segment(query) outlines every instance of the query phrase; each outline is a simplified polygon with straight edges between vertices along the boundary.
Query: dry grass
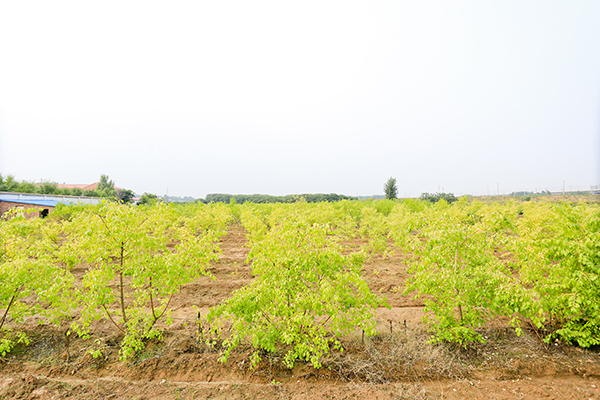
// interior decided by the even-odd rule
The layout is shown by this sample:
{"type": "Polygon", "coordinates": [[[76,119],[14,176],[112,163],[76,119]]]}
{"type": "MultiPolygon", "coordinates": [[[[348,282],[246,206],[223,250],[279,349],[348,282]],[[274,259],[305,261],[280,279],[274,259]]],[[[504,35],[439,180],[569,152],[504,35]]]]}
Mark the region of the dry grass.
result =
{"type": "Polygon", "coordinates": [[[457,379],[466,378],[469,374],[469,367],[461,361],[457,352],[452,352],[449,347],[428,343],[429,335],[424,331],[417,329],[408,330],[391,334],[379,334],[371,338],[365,339],[364,345],[360,340],[344,343],[346,351],[333,353],[323,365],[333,370],[343,381],[358,382],[366,382],[376,384],[401,381],[418,382],[428,379],[438,379],[442,378],[457,379]]]}

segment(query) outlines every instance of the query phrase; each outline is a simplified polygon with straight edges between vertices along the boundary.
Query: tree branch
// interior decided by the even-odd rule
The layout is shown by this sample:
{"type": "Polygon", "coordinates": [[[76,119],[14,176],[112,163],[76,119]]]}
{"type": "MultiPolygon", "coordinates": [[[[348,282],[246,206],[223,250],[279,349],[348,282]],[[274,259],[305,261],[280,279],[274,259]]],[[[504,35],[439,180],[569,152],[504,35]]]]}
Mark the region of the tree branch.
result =
{"type": "Polygon", "coordinates": [[[113,319],[109,312],[104,304],[102,306],[111,322],[122,332],[125,333],[124,329],[117,324],[113,319]]]}

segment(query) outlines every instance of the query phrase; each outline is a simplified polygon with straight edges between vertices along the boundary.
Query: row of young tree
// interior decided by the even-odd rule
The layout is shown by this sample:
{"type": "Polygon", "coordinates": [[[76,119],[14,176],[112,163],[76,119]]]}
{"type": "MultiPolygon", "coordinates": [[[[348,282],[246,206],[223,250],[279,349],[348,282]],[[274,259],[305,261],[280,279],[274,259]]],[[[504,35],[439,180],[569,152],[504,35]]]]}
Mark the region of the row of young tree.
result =
{"type": "Polygon", "coordinates": [[[160,203],[150,207],[137,207],[111,202],[105,202],[97,205],[58,206],[48,219],[27,218],[24,211],[15,209],[0,219],[0,308],[3,312],[0,321],[0,355],[3,356],[19,343],[28,343],[28,337],[17,327],[26,317],[36,315],[41,321],[69,327],[68,333],[73,332],[81,336],[89,335],[93,320],[103,319],[110,322],[123,336],[121,344],[121,356],[124,360],[143,347],[144,341],[161,336],[162,332],[156,326],[160,320],[169,320],[171,299],[181,286],[206,273],[205,267],[219,256],[218,239],[225,233],[230,214],[225,207],[197,207],[193,205],[183,210],[160,203]],[[71,272],[76,268],[82,268],[86,271],[80,279],[71,272]]]}
{"type": "Polygon", "coordinates": [[[16,343],[27,339],[17,331],[7,331],[7,321],[17,322],[26,315],[37,314],[54,321],[75,317],[70,328],[85,336],[94,319],[105,318],[124,334],[121,354],[124,359],[139,350],[147,338],[161,336],[155,323],[168,316],[170,299],[180,287],[205,272],[204,266],[218,255],[218,238],[226,232],[228,223],[243,224],[248,236],[254,280],[208,313],[204,338],[210,345],[221,344],[224,362],[240,343],[248,343],[256,349],[251,360],[256,364],[265,352],[283,352],[284,363],[291,367],[298,358],[319,367],[325,354],[339,347],[342,336],[359,329],[372,335],[374,310],[387,304],[371,293],[360,275],[363,260],[376,254],[403,253],[412,273],[404,292],[424,298],[427,326],[434,340],[457,343],[463,346],[485,340],[480,330],[488,322],[502,316],[519,334],[524,326],[537,331],[546,341],[559,340],[585,347],[600,345],[600,208],[599,204],[507,201],[489,204],[462,198],[451,204],[443,199],[435,203],[420,200],[342,201],[334,203],[254,204],[166,205],[134,207],[113,203],[94,206],[61,207],[47,220],[18,218],[3,220],[0,232],[0,307],[4,310],[0,325],[0,351],[6,352],[16,343]],[[76,266],[87,268],[82,281],[75,284],[71,269],[76,266]],[[358,237],[364,243],[357,249],[343,246],[358,237]],[[34,306],[23,299],[38,298],[34,306]]]}
{"type": "Polygon", "coordinates": [[[248,256],[255,278],[251,284],[234,292],[230,298],[211,310],[207,317],[209,326],[208,343],[221,342],[224,350],[221,360],[226,362],[232,350],[249,341],[254,349],[251,358],[253,367],[262,359],[261,354],[282,352],[284,365],[291,369],[297,360],[307,361],[317,368],[321,366],[323,357],[333,350],[341,349],[340,338],[361,329],[366,335],[375,335],[375,310],[388,304],[372,292],[360,275],[365,257],[362,251],[353,251],[342,243],[342,235],[338,235],[332,224],[345,214],[344,202],[335,204],[323,203],[314,206],[305,202],[291,205],[281,204],[270,207],[261,205],[235,206],[234,213],[248,233],[250,252],[248,256]],[[232,327],[224,331],[225,326],[232,327]]]}
{"type": "Polygon", "coordinates": [[[255,364],[260,358],[260,351],[277,351],[282,347],[292,347],[285,355],[285,364],[291,367],[296,359],[308,360],[318,367],[323,355],[340,345],[338,337],[360,327],[370,334],[374,333],[373,314],[382,301],[371,293],[360,275],[362,260],[361,254],[345,255],[342,247],[323,222],[322,213],[305,202],[294,204],[298,211],[287,215],[281,204],[275,206],[268,226],[259,216],[261,207],[271,205],[201,204],[176,205],[160,203],[150,206],[130,206],[111,202],[98,205],[60,206],[47,219],[27,218],[17,210],[0,222],[0,305],[4,312],[0,325],[0,354],[4,355],[19,343],[27,343],[27,336],[18,329],[18,323],[35,314],[40,321],[70,326],[70,332],[87,337],[95,319],[108,320],[122,336],[120,356],[126,360],[143,347],[148,339],[162,337],[157,321],[169,322],[171,299],[181,286],[206,273],[206,265],[217,258],[219,238],[224,234],[230,221],[241,223],[248,229],[252,250],[249,257],[257,278],[251,285],[238,291],[220,307],[213,309],[208,317],[210,328],[205,332],[207,341],[219,339],[225,349],[223,360],[242,341],[250,339],[257,350],[252,357],[255,364]],[[225,320],[231,320],[234,326],[231,332],[220,330],[225,320]],[[71,272],[74,268],[86,270],[82,278],[76,278],[71,272]]]}
{"type": "Polygon", "coordinates": [[[415,213],[405,211],[389,215],[396,228],[392,231],[398,245],[412,254],[413,276],[406,292],[415,291],[419,296],[423,296],[428,314],[427,323],[436,340],[455,342],[465,345],[473,341],[485,341],[477,329],[500,316],[505,317],[519,334],[523,324],[538,331],[546,341],[559,340],[585,347],[600,345],[600,208],[595,204],[539,201],[520,203],[513,201],[489,204],[462,199],[451,205],[442,201],[415,213]]]}
{"type": "Polygon", "coordinates": [[[258,361],[261,353],[285,349],[284,362],[290,367],[296,359],[308,360],[318,367],[322,356],[340,344],[335,340],[350,330],[363,329],[368,334],[374,308],[384,306],[386,302],[373,296],[358,278],[363,260],[376,254],[386,255],[396,251],[402,252],[412,272],[403,293],[423,298],[426,314],[425,322],[435,342],[453,342],[465,347],[471,343],[486,341],[480,330],[491,321],[500,319],[520,334],[524,328],[535,330],[546,342],[558,340],[583,347],[600,345],[600,204],[540,201],[536,202],[509,201],[488,204],[463,197],[451,203],[442,198],[435,202],[422,200],[351,202],[262,206],[231,206],[248,232],[256,282],[236,292],[231,299],[212,311],[209,318],[226,349],[224,359],[241,341],[249,341],[256,350],[254,362],[258,361]],[[338,246],[359,237],[364,243],[358,252],[338,246]],[[228,334],[218,330],[229,320],[234,326],[228,334]],[[348,292],[333,289],[341,281],[348,292]]]}

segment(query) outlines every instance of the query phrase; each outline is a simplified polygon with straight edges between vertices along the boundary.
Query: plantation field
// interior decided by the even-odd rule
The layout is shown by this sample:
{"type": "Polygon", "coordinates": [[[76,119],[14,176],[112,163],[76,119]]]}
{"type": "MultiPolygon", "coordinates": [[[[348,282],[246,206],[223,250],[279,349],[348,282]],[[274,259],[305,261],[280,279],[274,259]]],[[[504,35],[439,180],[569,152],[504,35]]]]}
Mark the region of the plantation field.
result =
{"type": "Polygon", "coordinates": [[[0,302],[5,355],[0,362],[0,398],[163,398],[174,399],[211,398],[386,398],[533,398],[577,399],[600,398],[600,358],[598,354],[598,205],[589,203],[517,202],[484,204],[467,200],[449,205],[414,202],[352,202],[280,205],[215,205],[173,209],[139,208],[140,215],[123,213],[120,208],[60,210],[48,220],[10,220],[2,226],[2,291],[0,302]],[[241,336],[236,346],[230,345],[237,332],[241,336]],[[225,364],[219,359],[229,351],[225,364]],[[429,323],[420,322],[428,314],[429,323]]]}

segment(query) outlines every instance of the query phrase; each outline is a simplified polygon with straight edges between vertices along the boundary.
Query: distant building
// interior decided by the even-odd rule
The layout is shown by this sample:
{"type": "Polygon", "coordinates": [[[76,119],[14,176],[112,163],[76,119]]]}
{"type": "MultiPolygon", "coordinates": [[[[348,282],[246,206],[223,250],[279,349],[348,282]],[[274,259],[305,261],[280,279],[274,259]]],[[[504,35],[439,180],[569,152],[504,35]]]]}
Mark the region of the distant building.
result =
{"type": "Polygon", "coordinates": [[[0,192],[0,217],[13,208],[18,208],[24,210],[34,208],[40,209],[39,214],[30,214],[30,216],[38,216],[43,218],[49,214],[59,203],[68,204],[80,203],[93,204],[99,203],[102,199],[89,197],[77,196],[45,195],[21,193],[7,192],[0,192]]]}
{"type": "MultiPolygon", "coordinates": [[[[92,190],[97,190],[98,187],[98,183],[93,183],[91,184],[58,184],[57,188],[76,189],[80,189],[85,192],[85,191],[92,190]]],[[[114,190],[118,190],[122,189],[122,188],[114,186],[114,190]]]]}
{"type": "Polygon", "coordinates": [[[92,190],[96,190],[98,185],[98,183],[93,183],[91,184],[58,184],[58,188],[75,189],[75,188],[80,189],[83,191],[92,190]]]}

